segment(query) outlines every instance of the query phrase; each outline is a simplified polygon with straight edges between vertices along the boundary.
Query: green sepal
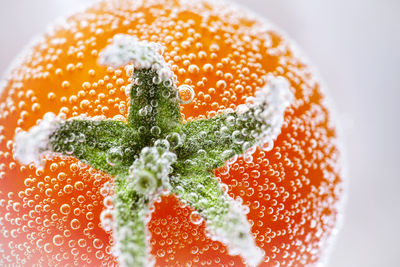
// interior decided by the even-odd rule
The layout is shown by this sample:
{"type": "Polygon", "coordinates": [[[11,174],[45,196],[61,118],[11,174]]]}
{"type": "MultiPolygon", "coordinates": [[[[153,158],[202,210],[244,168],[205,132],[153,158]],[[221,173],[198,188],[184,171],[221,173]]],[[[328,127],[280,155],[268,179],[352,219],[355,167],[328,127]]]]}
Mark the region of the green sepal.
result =
{"type": "Polygon", "coordinates": [[[124,123],[119,121],[106,120],[74,119],[63,122],[60,124],[55,132],[51,135],[49,144],[51,151],[60,153],[66,156],[72,156],[93,167],[112,175],[121,174],[127,174],[130,167],[134,160],[134,156],[139,152],[140,144],[137,143],[139,139],[137,132],[124,123]]]}
{"type": "MultiPolygon", "coordinates": [[[[241,256],[247,259],[246,251],[256,258],[261,258],[262,252],[256,245],[251,234],[251,226],[247,219],[242,206],[237,201],[232,199],[224,191],[220,182],[211,172],[203,172],[191,173],[193,171],[179,170],[177,176],[171,178],[171,183],[173,187],[172,192],[175,194],[188,205],[194,208],[206,222],[206,228],[212,238],[225,243],[231,249],[238,252],[241,256]]],[[[198,224],[198,219],[192,222],[198,224]]]]}
{"type": "Polygon", "coordinates": [[[176,194],[179,198],[200,212],[203,213],[206,218],[214,217],[213,210],[218,210],[223,213],[227,209],[227,204],[224,199],[224,193],[220,184],[216,177],[210,172],[199,172],[195,173],[188,171],[182,170],[171,176],[172,193],[176,194]]]}
{"type": "Polygon", "coordinates": [[[114,236],[116,242],[116,248],[119,262],[121,266],[148,266],[148,252],[146,232],[146,217],[148,212],[148,202],[144,196],[135,191],[131,184],[131,179],[128,177],[119,177],[116,180],[114,206],[115,204],[115,218],[116,222],[114,236]]]}
{"type": "Polygon", "coordinates": [[[144,146],[151,146],[155,140],[164,138],[168,132],[172,131],[180,125],[181,117],[176,89],[172,80],[162,81],[155,70],[147,69],[135,69],[133,77],[132,89],[130,93],[131,101],[131,105],[129,113],[129,123],[134,129],[138,131],[144,146]]]}
{"type": "Polygon", "coordinates": [[[233,156],[242,154],[258,142],[260,134],[266,129],[263,123],[252,116],[253,109],[241,114],[231,112],[218,115],[212,118],[192,121],[182,126],[180,130],[181,134],[185,139],[182,146],[177,149],[178,161],[187,164],[191,164],[193,167],[192,171],[200,169],[212,170],[222,166],[233,156]]]}

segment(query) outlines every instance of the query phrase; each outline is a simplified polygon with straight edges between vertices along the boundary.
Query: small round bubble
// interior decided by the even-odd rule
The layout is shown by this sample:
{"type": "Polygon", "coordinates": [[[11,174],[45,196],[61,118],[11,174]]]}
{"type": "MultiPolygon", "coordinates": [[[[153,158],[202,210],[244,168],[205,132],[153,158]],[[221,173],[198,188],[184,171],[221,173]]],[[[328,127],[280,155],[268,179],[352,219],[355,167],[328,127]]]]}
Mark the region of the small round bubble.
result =
{"type": "Polygon", "coordinates": [[[188,104],[192,102],[194,98],[195,94],[195,93],[192,87],[188,85],[182,85],[178,87],[177,93],[178,99],[181,104],[188,104]]]}

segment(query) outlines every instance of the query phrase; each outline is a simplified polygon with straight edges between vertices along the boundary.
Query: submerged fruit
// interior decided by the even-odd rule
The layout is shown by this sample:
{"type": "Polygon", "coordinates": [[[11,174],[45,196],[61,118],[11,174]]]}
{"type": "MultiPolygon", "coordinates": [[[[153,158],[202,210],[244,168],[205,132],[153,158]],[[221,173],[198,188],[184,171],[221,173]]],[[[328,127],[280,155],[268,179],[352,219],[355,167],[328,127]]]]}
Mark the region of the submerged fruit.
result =
{"type": "MultiPolygon", "coordinates": [[[[15,133],[31,129],[50,111],[67,119],[79,116],[102,116],[122,123],[129,121],[129,91],[131,87],[133,70],[129,65],[115,69],[99,64],[100,54],[117,34],[124,33],[144,41],[159,43],[165,47],[163,56],[175,75],[181,101],[180,110],[185,122],[214,117],[229,108],[234,110],[268,83],[267,75],[282,76],[288,80],[295,99],[287,109],[281,132],[272,146],[252,149],[251,153],[230,159],[226,165],[214,171],[231,198],[240,198],[249,211],[247,215],[256,244],[265,252],[262,266],[302,266],[319,262],[337,222],[342,192],[342,184],[335,128],[331,125],[328,109],[324,105],[319,83],[289,43],[271,27],[237,9],[229,8],[225,4],[206,1],[146,1],[138,2],[118,0],[101,2],[83,12],[70,17],[65,24],[57,26],[28,51],[20,63],[8,74],[0,100],[0,164],[1,169],[0,192],[1,265],[13,264],[30,265],[39,264],[52,266],[62,264],[99,266],[116,264],[117,260],[112,254],[112,213],[103,212],[113,208],[114,204],[110,197],[114,194],[113,177],[79,161],[73,157],[58,156],[47,158],[43,168],[36,168],[34,164],[26,166],[16,161],[15,133]]],[[[200,215],[170,194],[157,199],[150,209],[152,213],[147,225],[151,236],[149,244],[158,266],[192,265],[243,265],[243,257],[230,255],[225,245],[212,239],[205,232],[206,223],[200,215]]],[[[114,166],[123,153],[112,151],[106,159],[110,166],[114,166]]],[[[136,174],[144,179],[139,188],[147,192],[152,186],[146,173],[136,174]]],[[[67,143],[84,143],[87,138],[78,134],[69,137],[67,143]]],[[[154,127],[153,134],[160,131],[154,127]]],[[[138,111],[147,114],[148,110],[138,111]]]]}

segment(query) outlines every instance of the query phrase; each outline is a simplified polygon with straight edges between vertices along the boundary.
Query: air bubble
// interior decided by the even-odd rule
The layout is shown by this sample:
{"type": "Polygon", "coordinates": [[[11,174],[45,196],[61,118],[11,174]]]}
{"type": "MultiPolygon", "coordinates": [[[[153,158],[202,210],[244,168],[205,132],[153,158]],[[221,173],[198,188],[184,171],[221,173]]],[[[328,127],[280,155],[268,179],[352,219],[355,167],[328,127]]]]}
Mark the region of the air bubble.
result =
{"type": "Polygon", "coordinates": [[[109,149],[106,154],[106,159],[107,163],[111,166],[115,166],[119,161],[120,163],[123,157],[123,153],[119,147],[112,147],[114,148],[109,149]]]}
{"type": "Polygon", "coordinates": [[[55,235],[53,238],[53,243],[55,246],[59,246],[63,245],[64,241],[64,237],[60,235],[55,235]]]}
{"type": "Polygon", "coordinates": [[[77,219],[73,219],[72,221],[71,219],[70,225],[73,230],[76,230],[80,228],[81,226],[81,224],[79,220],[77,219]]]}
{"type": "Polygon", "coordinates": [[[178,87],[178,89],[177,94],[179,102],[182,104],[188,104],[192,102],[194,98],[195,94],[193,89],[191,86],[187,85],[182,85],[178,87]]]}
{"type": "Polygon", "coordinates": [[[161,133],[161,129],[157,126],[153,126],[150,130],[150,132],[153,136],[158,137],[161,133]]]}
{"type": "Polygon", "coordinates": [[[202,223],[203,221],[203,219],[199,213],[195,211],[193,211],[190,215],[190,220],[193,224],[198,225],[202,223]]]}
{"type": "Polygon", "coordinates": [[[103,243],[99,238],[98,240],[97,238],[93,240],[93,244],[94,248],[99,249],[101,249],[103,247],[103,243]]]}
{"type": "Polygon", "coordinates": [[[65,215],[68,215],[70,213],[71,209],[69,205],[67,204],[63,204],[62,206],[61,204],[60,211],[61,213],[65,215]]]}

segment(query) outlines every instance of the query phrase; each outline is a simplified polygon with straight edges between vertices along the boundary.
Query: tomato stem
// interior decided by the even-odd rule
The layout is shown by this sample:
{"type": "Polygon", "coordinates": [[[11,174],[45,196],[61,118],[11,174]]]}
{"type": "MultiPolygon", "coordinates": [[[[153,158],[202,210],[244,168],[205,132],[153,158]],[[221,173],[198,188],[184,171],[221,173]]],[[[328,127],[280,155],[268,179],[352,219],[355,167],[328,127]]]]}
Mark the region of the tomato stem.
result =
{"type": "MultiPolygon", "coordinates": [[[[72,156],[91,166],[115,177],[114,216],[114,233],[117,255],[122,266],[146,266],[152,263],[147,245],[146,224],[149,204],[164,192],[170,192],[195,209],[199,216],[205,220],[207,229],[213,238],[226,244],[230,252],[241,255],[249,265],[255,265],[262,261],[263,253],[256,245],[251,232],[251,226],[246,217],[246,209],[237,201],[230,198],[214,175],[213,170],[224,165],[232,157],[243,154],[248,159],[255,150],[255,145],[261,146],[272,141],[279,133],[283,118],[283,113],[291,97],[288,85],[283,79],[270,79],[266,87],[256,92],[256,97],[236,110],[227,110],[212,118],[183,123],[179,109],[177,92],[171,71],[160,54],[160,48],[155,44],[138,41],[135,37],[118,35],[106,49],[100,62],[118,67],[134,62],[133,81],[129,92],[131,104],[127,123],[96,118],[73,118],[65,121],[57,120],[52,127],[47,127],[48,143],[35,150],[44,153],[56,152],[66,156],[72,156]]],[[[33,135],[33,131],[16,136],[17,148],[29,137],[33,135]]]]}

